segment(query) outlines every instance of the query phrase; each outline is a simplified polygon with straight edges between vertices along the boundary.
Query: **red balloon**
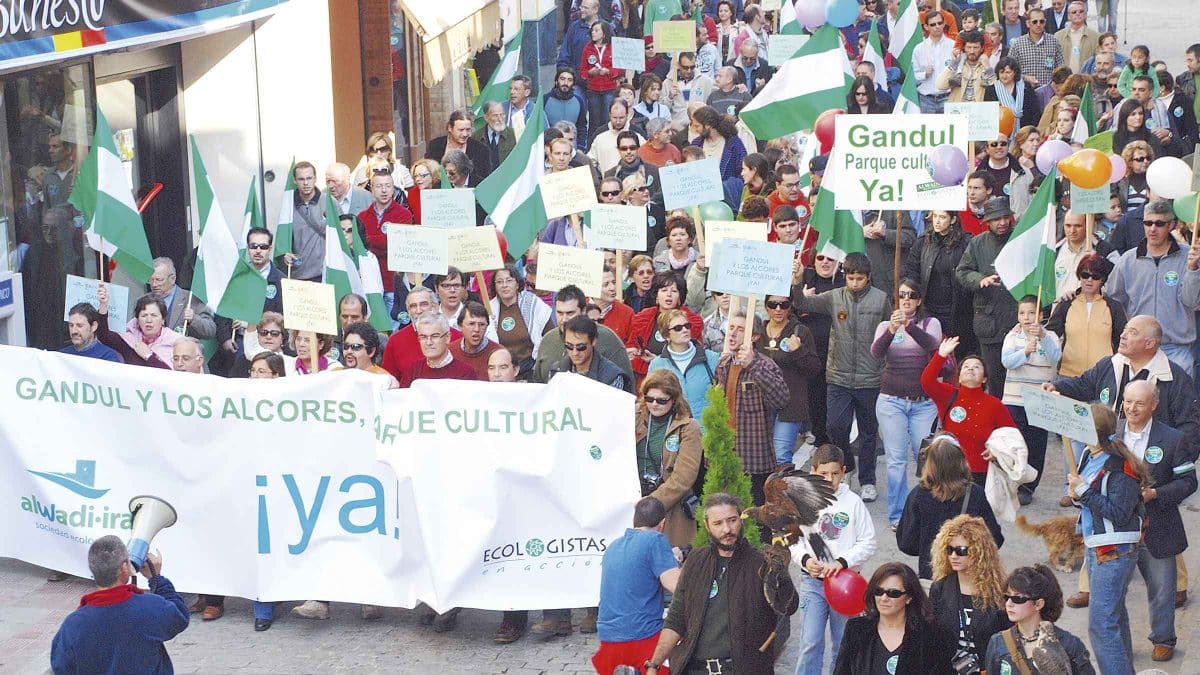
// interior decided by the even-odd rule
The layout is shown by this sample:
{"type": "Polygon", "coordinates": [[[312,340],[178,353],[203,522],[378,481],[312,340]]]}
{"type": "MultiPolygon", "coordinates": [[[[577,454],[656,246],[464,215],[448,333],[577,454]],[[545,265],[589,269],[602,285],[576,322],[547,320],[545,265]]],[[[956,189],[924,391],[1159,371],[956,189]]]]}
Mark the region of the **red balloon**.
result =
{"type": "Polygon", "coordinates": [[[858,573],[850,569],[843,569],[835,574],[828,576],[824,579],[824,592],[829,606],[842,615],[850,617],[861,615],[866,609],[866,600],[865,595],[868,584],[866,580],[858,573]]]}
{"type": "Polygon", "coordinates": [[[508,243],[506,238],[500,229],[497,227],[495,231],[502,259],[507,259],[508,251],[508,243]]]}
{"type": "Polygon", "coordinates": [[[820,145],[820,150],[822,154],[828,153],[833,146],[835,135],[835,117],[846,113],[843,109],[829,109],[819,115],[814,124],[814,132],[820,145]]]}

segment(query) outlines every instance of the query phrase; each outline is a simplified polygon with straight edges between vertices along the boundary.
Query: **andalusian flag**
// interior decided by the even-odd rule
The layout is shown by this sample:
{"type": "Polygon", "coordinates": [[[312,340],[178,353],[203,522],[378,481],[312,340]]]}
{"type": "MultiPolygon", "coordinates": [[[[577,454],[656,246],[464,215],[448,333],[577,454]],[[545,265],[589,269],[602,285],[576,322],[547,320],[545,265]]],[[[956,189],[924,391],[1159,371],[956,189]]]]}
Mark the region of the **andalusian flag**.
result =
{"type": "Polygon", "coordinates": [[[129,179],[118,153],[112,132],[102,111],[97,105],[95,127],[91,150],[79,169],[68,202],[83,215],[89,246],[114,260],[128,273],[142,283],[147,283],[153,272],[153,257],[150,251],[141,217],[138,213],[129,179]]]}
{"type": "Polygon", "coordinates": [[[243,218],[242,236],[237,243],[239,249],[244,250],[247,246],[246,241],[249,231],[255,228],[265,228],[265,220],[262,208],[257,195],[257,177],[251,177],[243,218]]]}
{"type": "Polygon", "coordinates": [[[1044,307],[1054,301],[1056,288],[1054,270],[1057,225],[1054,199],[1056,168],[1051,168],[1024,214],[1015,226],[1007,242],[996,256],[994,267],[1004,285],[1017,301],[1028,295],[1037,296],[1044,307]]]}
{"type": "Polygon", "coordinates": [[[873,64],[875,72],[875,80],[877,84],[881,82],[886,90],[887,75],[883,49],[877,26],[879,19],[877,18],[872,20],[867,45],[865,49],[861,61],[873,64]]]}
{"type": "Polygon", "coordinates": [[[905,77],[893,112],[904,114],[920,114],[916,77],[913,71],[913,53],[917,45],[921,43],[924,37],[920,22],[916,0],[900,0],[896,23],[891,30],[888,51],[894,57],[905,77]]]}
{"type": "Polygon", "coordinates": [[[740,118],[757,138],[776,138],[811,128],[819,115],[827,110],[846,107],[847,93],[853,80],[853,70],[842,44],[840,30],[826,23],[784,64],[772,78],[741,111],[740,118]]]}
{"type": "MultiPolygon", "coordinates": [[[[476,200],[490,216],[494,224],[504,233],[509,245],[509,252],[516,257],[523,255],[547,221],[539,187],[539,179],[546,172],[543,145],[544,132],[539,125],[527,125],[510,154],[475,190],[476,200]]],[[[537,97],[531,119],[539,119],[543,114],[543,97],[537,97]]]]}
{"type": "Polygon", "coordinates": [[[253,268],[237,245],[217,202],[213,188],[204,166],[195,138],[191,137],[194,189],[196,200],[200,236],[191,292],[219,316],[255,324],[261,319],[267,283],[265,278],[253,268]]]}
{"type": "Polygon", "coordinates": [[[779,33],[799,35],[804,33],[804,28],[797,18],[793,0],[783,0],[780,11],[780,24],[779,33]]]}
{"type": "Polygon", "coordinates": [[[1076,118],[1070,142],[1082,144],[1089,138],[1096,133],[1096,119],[1093,93],[1090,82],[1087,82],[1081,96],[1081,102],[1076,118]]]}
{"type": "Polygon", "coordinates": [[[352,242],[347,244],[343,232],[339,211],[331,195],[326,192],[326,246],[323,282],[335,286],[335,301],[339,302],[346,294],[355,293],[367,299],[368,323],[380,331],[392,331],[392,325],[383,297],[382,277],[377,259],[366,248],[359,233],[357,216],[345,222],[354,223],[352,242]]]}
{"type": "Polygon", "coordinates": [[[295,187],[294,173],[296,162],[294,156],[287,175],[283,194],[281,198],[280,213],[277,224],[274,242],[274,253],[277,258],[287,253],[293,253],[293,235],[295,187]]]}
{"type": "Polygon", "coordinates": [[[504,45],[498,65],[472,105],[472,110],[474,114],[474,129],[481,129],[486,123],[484,116],[486,104],[493,101],[502,102],[509,100],[511,79],[520,71],[521,46],[523,35],[523,25],[513,38],[504,45]]]}
{"type": "Polygon", "coordinates": [[[865,240],[863,235],[861,211],[835,210],[834,175],[838,170],[836,165],[841,161],[837,147],[831,152],[816,199],[810,223],[818,232],[818,237],[815,247],[815,253],[842,261],[848,253],[865,252],[865,240]]]}

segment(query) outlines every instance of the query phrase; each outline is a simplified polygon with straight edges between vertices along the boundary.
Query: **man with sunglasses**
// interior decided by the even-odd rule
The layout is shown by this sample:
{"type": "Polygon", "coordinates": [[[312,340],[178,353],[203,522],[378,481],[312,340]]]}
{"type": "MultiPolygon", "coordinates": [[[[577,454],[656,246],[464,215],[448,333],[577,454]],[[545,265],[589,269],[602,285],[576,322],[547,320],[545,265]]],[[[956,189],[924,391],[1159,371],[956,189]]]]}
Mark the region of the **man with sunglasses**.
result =
{"type": "Polygon", "coordinates": [[[1171,200],[1157,199],[1145,205],[1143,220],[1145,241],[1122,255],[1115,266],[1107,286],[1113,299],[1123,304],[1129,317],[1144,314],[1155,317],[1162,327],[1162,351],[1191,377],[1194,373],[1191,346],[1197,337],[1195,310],[1200,301],[1200,246],[1195,250],[1178,243],[1171,233],[1176,221],[1171,200]]]}
{"type": "Polygon", "coordinates": [[[663,100],[669,107],[672,113],[671,126],[675,129],[685,129],[689,123],[688,104],[693,101],[705,102],[716,86],[714,79],[696,70],[696,54],[692,52],[683,52],[676,58],[676,77],[665,81],[663,85],[663,100]]]}
{"type": "Polygon", "coordinates": [[[1028,33],[1012,41],[1008,54],[1017,61],[1023,75],[1023,79],[1036,88],[1049,83],[1054,69],[1064,64],[1065,60],[1060,42],[1046,32],[1047,24],[1046,11],[1035,8],[1027,11],[1026,20],[1028,33]]]}
{"type": "Polygon", "coordinates": [[[949,88],[939,87],[938,75],[956,63],[953,53],[954,49],[954,40],[945,36],[946,21],[942,13],[930,11],[924,17],[926,37],[913,51],[913,72],[916,77],[921,112],[928,114],[942,113],[950,92],[949,88]]]}
{"type": "Polygon", "coordinates": [[[604,172],[604,178],[612,177],[622,181],[631,175],[640,174],[645,180],[645,184],[650,188],[653,199],[661,196],[659,185],[659,175],[658,168],[644,161],[640,156],[641,138],[636,132],[627,130],[617,134],[616,143],[619,159],[616,165],[604,172]]]}
{"type": "MultiPolygon", "coordinates": [[[[551,327],[544,334],[538,348],[538,354],[534,369],[533,381],[543,383],[548,382],[556,367],[567,356],[565,326],[573,318],[583,315],[587,302],[586,296],[580,288],[574,285],[568,285],[559,290],[555,296],[554,304],[556,328],[551,327]]],[[[633,373],[624,343],[615,332],[603,325],[597,327],[596,347],[600,355],[615,365],[626,375],[629,382],[633,382],[633,373]]]]}
{"type": "Polygon", "coordinates": [[[992,191],[991,196],[1011,198],[1012,184],[1017,177],[1024,174],[1025,170],[1015,158],[1010,154],[1009,138],[1001,136],[987,143],[985,160],[979,165],[978,170],[988,172],[992,178],[992,191]]]}
{"type": "Polygon", "coordinates": [[[596,343],[599,331],[598,323],[585,316],[579,315],[567,321],[563,326],[563,347],[567,355],[551,368],[551,376],[561,372],[572,372],[633,394],[633,381],[614,363],[596,352],[596,343]]]}
{"type": "MultiPolygon", "coordinates": [[[[284,274],[272,261],[273,234],[267,228],[255,227],[248,231],[246,237],[246,255],[251,265],[266,281],[266,285],[262,312],[274,312],[282,314],[283,310],[281,284],[284,274]]],[[[246,322],[232,320],[218,315],[214,317],[216,339],[222,348],[210,359],[209,367],[212,373],[226,376],[242,347],[238,333],[245,330],[246,322]]]]}

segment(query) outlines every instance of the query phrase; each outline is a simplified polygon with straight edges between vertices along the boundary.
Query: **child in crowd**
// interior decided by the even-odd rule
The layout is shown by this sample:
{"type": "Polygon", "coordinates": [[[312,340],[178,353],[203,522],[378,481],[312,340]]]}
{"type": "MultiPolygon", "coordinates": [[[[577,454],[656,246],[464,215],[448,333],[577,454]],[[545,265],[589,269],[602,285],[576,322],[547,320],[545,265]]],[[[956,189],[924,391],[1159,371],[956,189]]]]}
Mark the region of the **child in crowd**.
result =
{"type": "Polygon", "coordinates": [[[793,561],[797,561],[800,567],[796,584],[800,602],[801,627],[797,642],[800,646],[796,670],[797,675],[818,675],[823,672],[825,627],[828,621],[831,647],[831,663],[835,663],[848,617],[830,609],[824,594],[824,578],[846,568],[859,571],[876,550],[877,544],[871,516],[861,498],[844,484],[845,464],[843,451],[835,445],[823,444],[815,450],[811,461],[812,473],[827,480],[833,488],[837,500],[820,512],[816,528],[835,559],[824,564],[816,558],[807,540],[803,538],[791,548],[793,561]]]}
{"type": "Polygon", "coordinates": [[[1004,338],[1000,360],[1007,370],[1002,400],[1023,436],[1028,452],[1027,463],[1039,473],[1032,482],[1020,486],[1018,496],[1021,505],[1029,504],[1043,472],[1048,431],[1029,424],[1024,407],[1022,389],[1026,386],[1039,387],[1055,378],[1062,351],[1059,338],[1038,323],[1038,297],[1031,295],[1022,298],[1018,306],[1018,323],[1004,338]]]}

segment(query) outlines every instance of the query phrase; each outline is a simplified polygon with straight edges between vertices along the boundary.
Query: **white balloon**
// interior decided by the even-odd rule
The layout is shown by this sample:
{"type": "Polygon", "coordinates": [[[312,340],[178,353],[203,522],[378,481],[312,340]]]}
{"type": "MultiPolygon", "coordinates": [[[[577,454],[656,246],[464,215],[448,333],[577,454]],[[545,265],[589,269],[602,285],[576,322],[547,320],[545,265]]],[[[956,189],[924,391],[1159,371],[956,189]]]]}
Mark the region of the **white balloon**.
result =
{"type": "Polygon", "coordinates": [[[1191,193],[1192,170],[1190,166],[1181,159],[1173,157],[1163,157],[1153,161],[1147,171],[1146,178],[1149,188],[1159,197],[1169,199],[1176,199],[1191,193]]]}

